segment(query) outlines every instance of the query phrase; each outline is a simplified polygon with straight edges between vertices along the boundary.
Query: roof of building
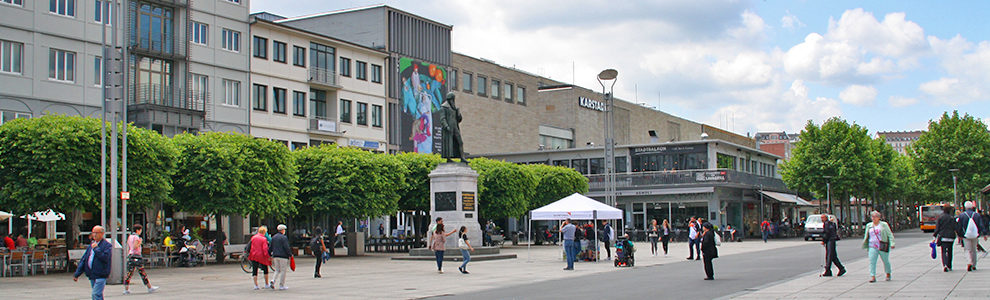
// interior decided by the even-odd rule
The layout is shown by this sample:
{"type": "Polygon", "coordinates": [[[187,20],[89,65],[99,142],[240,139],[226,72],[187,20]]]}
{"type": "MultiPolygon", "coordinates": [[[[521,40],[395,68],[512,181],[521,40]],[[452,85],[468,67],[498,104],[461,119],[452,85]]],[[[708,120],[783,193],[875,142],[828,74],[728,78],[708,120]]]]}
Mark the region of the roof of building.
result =
{"type": "Polygon", "coordinates": [[[385,49],[379,49],[370,47],[347,41],[337,38],[295,27],[287,24],[283,24],[280,22],[273,21],[265,18],[267,13],[263,12],[259,13],[253,14],[249,24],[262,23],[287,29],[310,35],[313,35],[323,39],[330,40],[339,43],[376,52],[382,54],[386,55],[389,54],[383,50],[385,49]]]}
{"type": "Polygon", "coordinates": [[[384,4],[376,4],[374,5],[336,10],[299,16],[281,20],[278,22],[289,22],[298,20],[340,14],[375,9],[380,9],[382,8],[399,12],[425,21],[437,25],[450,28],[454,26],[442,23],[441,23],[431,19],[427,18],[384,4]]]}
{"type": "Polygon", "coordinates": [[[926,131],[917,130],[919,131],[890,131],[886,132],[880,131],[877,132],[877,136],[883,136],[885,140],[890,141],[899,141],[916,140],[926,131]]]}

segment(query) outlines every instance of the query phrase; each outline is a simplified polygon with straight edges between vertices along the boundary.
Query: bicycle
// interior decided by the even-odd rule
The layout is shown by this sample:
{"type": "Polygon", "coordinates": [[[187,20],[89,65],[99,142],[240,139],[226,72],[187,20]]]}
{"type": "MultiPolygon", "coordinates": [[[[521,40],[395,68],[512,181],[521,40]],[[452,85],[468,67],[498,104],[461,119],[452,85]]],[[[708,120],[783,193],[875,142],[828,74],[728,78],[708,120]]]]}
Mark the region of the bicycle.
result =
{"type": "Polygon", "coordinates": [[[241,255],[239,263],[242,269],[245,273],[251,273],[252,269],[252,263],[249,259],[248,261],[247,255],[241,255]]]}

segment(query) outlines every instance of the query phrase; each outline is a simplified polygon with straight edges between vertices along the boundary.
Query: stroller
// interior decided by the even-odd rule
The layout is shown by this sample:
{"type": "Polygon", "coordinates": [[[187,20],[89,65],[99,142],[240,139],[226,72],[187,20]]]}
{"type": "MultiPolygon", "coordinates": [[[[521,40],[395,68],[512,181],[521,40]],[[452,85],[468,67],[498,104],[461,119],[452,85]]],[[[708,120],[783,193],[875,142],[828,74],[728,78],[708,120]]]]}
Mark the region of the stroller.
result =
{"type": "Polygon", "coordinates": [[[181,267],[192,267],[205,265],[205,254],[199,249],[203,248],[201,243],[198,241],[193,241],[189,242],[186,242],[182,244],[176,258],[177,265],[181,267]]]}
{"type": "Polygon", "coordinates": [[[614,267],[630,267],[634,266],[635,259],[634,254],[635,250],[633,244],[629,239],[628,236],[621,236],[623,237],[618,237],[615,246],[616,252],[616,257],[614,261],[614,267]]]}

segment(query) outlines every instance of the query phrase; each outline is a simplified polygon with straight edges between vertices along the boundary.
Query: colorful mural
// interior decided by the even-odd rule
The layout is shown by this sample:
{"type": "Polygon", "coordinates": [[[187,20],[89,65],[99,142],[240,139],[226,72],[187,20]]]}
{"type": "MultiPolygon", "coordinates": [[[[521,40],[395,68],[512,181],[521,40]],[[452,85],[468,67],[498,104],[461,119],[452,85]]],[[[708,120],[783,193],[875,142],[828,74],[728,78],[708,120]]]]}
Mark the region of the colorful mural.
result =
{"type": "Polygon", "coordinates": [[[402,137],[401,150],[406,152],[429,153],[440,153],[441,135],[440,131],[433,121],[435,113],[439,111],[444,96],[447,92],[446,79],[447,74],[444,68],[434,64],[418,61],[408,58],[399,58],[399,72],[402,90],[401,91],[402,112],[401,119],[402,124],[401,129],[402,137]]]}

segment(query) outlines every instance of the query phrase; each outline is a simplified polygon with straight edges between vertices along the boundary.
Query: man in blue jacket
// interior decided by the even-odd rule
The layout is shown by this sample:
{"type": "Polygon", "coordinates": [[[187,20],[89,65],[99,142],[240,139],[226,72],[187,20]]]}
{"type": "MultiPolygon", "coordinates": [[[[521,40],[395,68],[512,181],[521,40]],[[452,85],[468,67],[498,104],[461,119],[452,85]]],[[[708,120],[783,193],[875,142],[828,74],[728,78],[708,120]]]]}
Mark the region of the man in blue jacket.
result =
{"type": "Polygon", "coordinates": [[[981,216],[975,212],[975,204],[971,201],[966,201],[964,204],[966,210],[957,217],[957,224],[956,229],[957,235],[965,250],[968,253],[969,263],[967,267],[967,271],[971,271],[976,270],[977,264],[977,251],[979,246],[978,237],[983,236],[985,241],[987,238],[987,229],[983,227],[983,222],[981,216]],[[974,228],[971,236],[967,234],[971,218],[972,219],[974,228]]]}
{"type": "Polygon", "coordinates": [[[111,255],[112,247],[110,243],[105,240],[104,235],[105,232],[103,226],[94,226],[90,237],[92,242],[86,250],[79,262],[73,278],[74,281],[78,281],[79,276],[85,273],[90,280],[92,289],[92,300],[103,300],[103,292],[111,267],[111,255]]]}

